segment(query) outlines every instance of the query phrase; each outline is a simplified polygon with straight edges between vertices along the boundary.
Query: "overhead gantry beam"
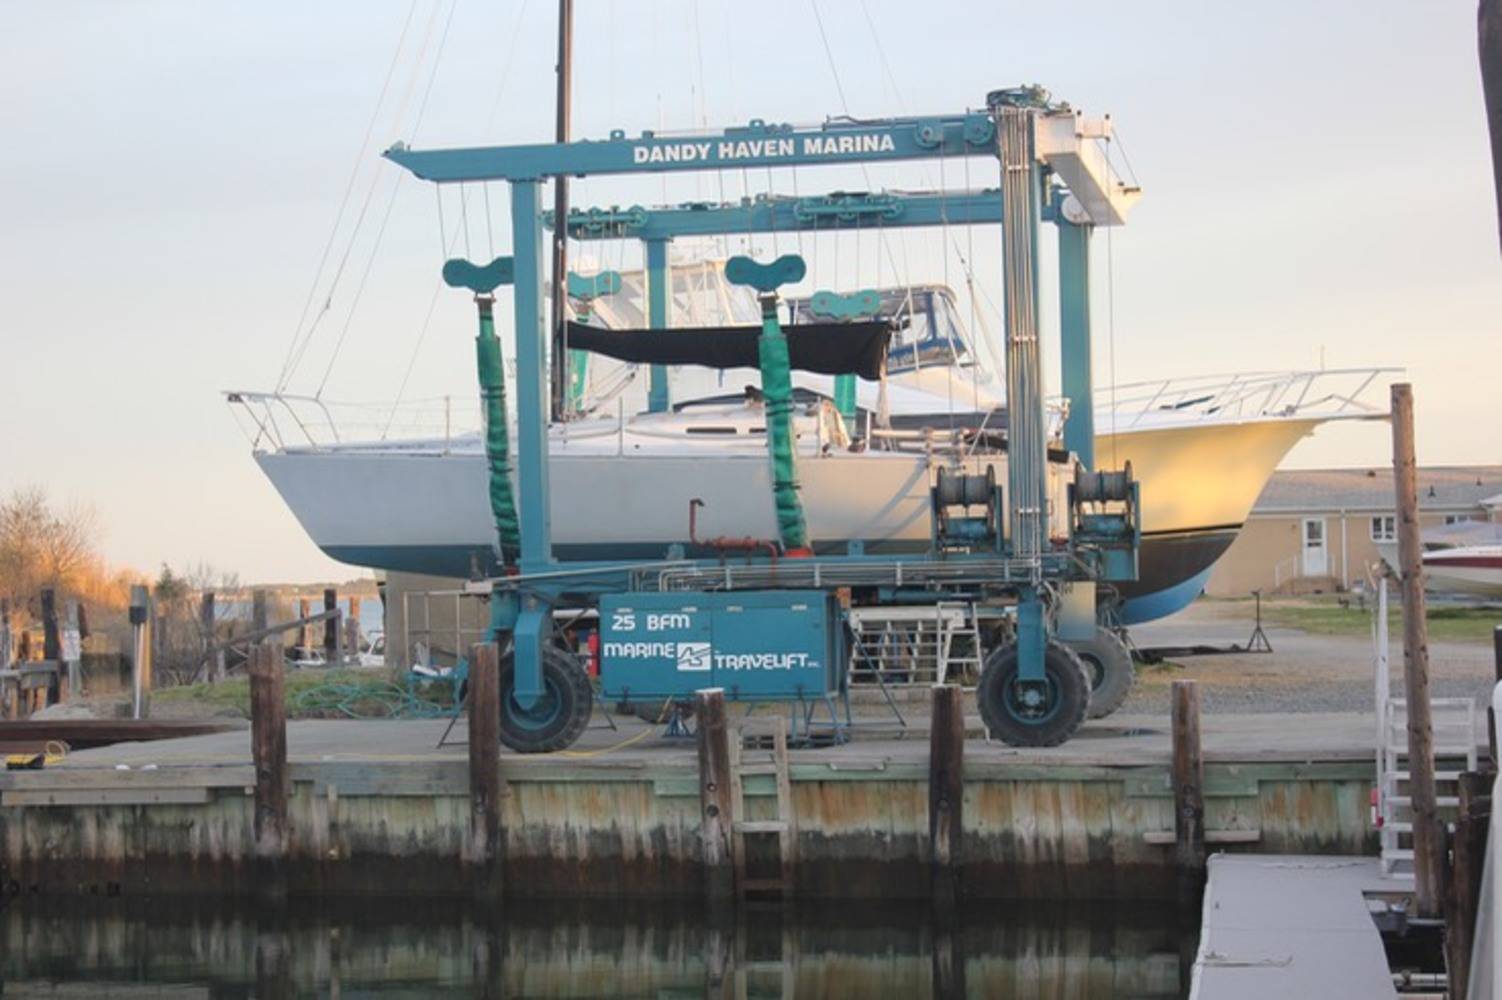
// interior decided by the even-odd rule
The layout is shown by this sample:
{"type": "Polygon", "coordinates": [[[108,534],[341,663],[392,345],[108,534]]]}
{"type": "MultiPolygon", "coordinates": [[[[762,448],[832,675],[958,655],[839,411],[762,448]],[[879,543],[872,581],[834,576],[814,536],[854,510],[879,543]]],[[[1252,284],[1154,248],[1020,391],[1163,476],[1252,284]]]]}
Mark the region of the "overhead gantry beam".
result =
{"type": "Polygon", "coordinates": [[[578,176],[712,170],[724,168],[782,167],[887,162],[994,154],[995,128],[989,114],[965,114],[961,116],[883,120],[876,122],[833,120],[813,128],[769,123],[754,118],[749,125],[717,132],[659,135],[649,131],[631,139],[617,129],[607,140],[549,144],[416,151],[398,143],[383,154],[421,178],[441,183],[496,180],[532,180],[561,175],[578,176]]]}

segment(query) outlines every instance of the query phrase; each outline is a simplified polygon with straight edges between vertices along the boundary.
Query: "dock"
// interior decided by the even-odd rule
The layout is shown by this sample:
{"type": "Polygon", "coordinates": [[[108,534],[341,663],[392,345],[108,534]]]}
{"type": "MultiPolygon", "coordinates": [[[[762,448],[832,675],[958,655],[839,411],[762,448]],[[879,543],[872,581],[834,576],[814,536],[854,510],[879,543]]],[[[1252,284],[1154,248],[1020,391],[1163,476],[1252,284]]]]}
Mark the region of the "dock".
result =
{"type": "MultiPolygon", "coordinates": [[[[41,770],[0,773],[0,863],[5,883],[32,893],[246,894],[256,887],[253,823],[255,776],[248,730],[83,750],[41,770]]],[[[1065,747],[1026,751],[972,737],[963,745],[962,818],[952,863],[964,898],[1174,899],[1174,799],[1168,719],[1126,716],[1093,722],[1065,747]]],[[[598,715],[573,751],[500,758],[502,879],[507,895],[690,898],[702,895],[705,875],[698,761],[693,740],[671,740],[636,720],[617,719],[613,730],[598,715]]],[[[283,861],[290,893],[465,895],[472,889],[464,860],[470,839],[469,762],[462,720],[448,746],[436,746],[447,722],[443,721],[296,721],[288,724],[289,830],[283,861]]],[[[1310,714],[1293,737],[1277,715],[1209,715],[1204,718],[1204,839],[1209,848],[1272,854],[1369,855],[1377,850],[1367,802],[1374,776],[1369,716],[1310,714]]],[[[788,751],[787,766],[791,894],[808,898],[929,898],[934,879],[929,828],[929,741],[920,728],[901,738],[860,738],[843,746],[788,751]]],[[[746,822],[767,825],[779,809],[778,776],[748,770],[742,781],[746,822]]]]}
{"type": "Polygon", "coordinates": [[[1219,855],[1210,860],[1199,949],[1194,967],[1190,1000],[1249,1000],[1271,996],[1318,997],[1328,1000],[1379,1000],[1397,997],[1382,939],[1367,904],[1367,897],[1410,893],[1413,882],[1384,875],[1377,858],[1364,857],[1219,855]]]}

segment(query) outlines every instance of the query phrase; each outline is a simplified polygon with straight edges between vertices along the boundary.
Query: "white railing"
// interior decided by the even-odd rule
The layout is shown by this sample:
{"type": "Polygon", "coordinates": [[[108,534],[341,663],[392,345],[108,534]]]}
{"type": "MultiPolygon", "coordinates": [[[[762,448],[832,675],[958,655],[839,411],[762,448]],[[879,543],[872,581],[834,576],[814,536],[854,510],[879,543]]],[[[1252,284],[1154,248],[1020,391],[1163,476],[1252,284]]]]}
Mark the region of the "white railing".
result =
{"type": "MultiPolygon", "coordinates": [[[[1386,403],[1367,403],[1361,398],[1382,376],[1402,373],[1402,368],[1375,367],[1229,374],[1171,378],[1125,384],[1096,391],[1097,411],[1114,412],[1115,431],[1128,430],[1154,416],[1211,419],[1267,417],[1381,415],[1386,413],[1386,403]]],[[[1097,418],[1098,431],[1111,431],[1097,418]]]]}
{"type": "Polygon", "coordinates": [[[456,438],[474,434],[482,423],[478,396],[447,396],[408,400],[397,403],[332,401],[306,395],[238,390],[223,393],[234,417],[254,449],[321,449],[358,443],[409,442],[416,440],[445,451],[456,438]]]}

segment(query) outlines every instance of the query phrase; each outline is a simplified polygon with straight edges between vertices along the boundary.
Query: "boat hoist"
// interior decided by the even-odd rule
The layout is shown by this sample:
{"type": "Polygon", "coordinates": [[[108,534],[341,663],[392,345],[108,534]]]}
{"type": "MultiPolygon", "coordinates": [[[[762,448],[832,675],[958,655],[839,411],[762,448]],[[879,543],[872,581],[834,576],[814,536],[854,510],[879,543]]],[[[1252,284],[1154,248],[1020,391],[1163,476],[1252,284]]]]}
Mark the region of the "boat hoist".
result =
{"type": "MultiPolygon", "coordinates": [[[[984,110],[946,116],[867,120],[837,119],[809,128],[763,122],[695,135],[613,134],[601,141],[417,151],[397,143],[384,156],[437,184],[508,183],[514,254],[483,265],[457,259],[444,264],[444,280],[475,295],[479,316],[477,351],[497,549],[506,572],[490,582],[491,631],[501,648],[502,741],[521,752],[559,751],[577,739],[590,718],[594,693],[579,644],[562,615],[597,614],[599,694],[613,701],[657,706],[717,686],[732,700],[795,703],[806,725],[823,705],[837,736],[848,722],[849,611],[852,607],[966,601],[1000,611],[988,638],[976,699],[990,735],[1014,745],[1049,746],[1070,738],[1090,710],[1092,678],[1070,643],[1095,640],[1094,587],[1136,577],[1140,522],[1137,487],[1129,471],[1093,469],[1089,345],[1088,237],[1095,226],[1120,225],[1139,192],[1116,179],[1096,141],[1109,136],[1109,121],[1091,121],[1034,86],[991,92],[984,110]],[[542,184],[558,177],[996,157],[1000,183],[993,189],[925,194],[879,193],[757,198],[729,204],[574,211],[564,222],[575,239],[641,239],[647,270],[648,330],[622,331],[591,327],[589,303],[620,290],[619,275],[568,276],[578,318],[568,326],[571,365],[592,351],[651,366],[650,409],[670,407],[667,364],[755,367],[760,371],[777,539],[747,546],[735,556],[674,544],[650,562],[562,561],[554,556],[549,506],[549,343],[544,296],[544,229],[557,223],[541,207],[542,184]],[[933,463],[931,549],[920,555],[868,554],[859,542],[826,552],[811,544],[798,484],[791,370],[835,374],[838,409],[852,418],[855,378],[880,378],[890,333],[869,290],[816,289],[808,322],[782,327],[779,291],[805,279],[806,264],[797,253],[766,261],[736,256],[725,265],[726,280],[752,289],[761,303],[761,327],[677,328],[669,326],[668,246],[675,237],[860,228],[877,222],[885,228],[992,224],[1000,230],[1008,408],[1004,484],[995,469],[933,463]],[[1043,218],[1058,226],[1062,386],[1070,403],[1062,443],[1076,458],[1065,511],[1052,510],[1040,342],[1037,242],[1043,218]],[[496,288],[513,289],[517,422],[514,451],[506,428],[505,378],[492,316],[496,288]]],[[[574,406],[580,381],[563,380],[574,406]]]]}

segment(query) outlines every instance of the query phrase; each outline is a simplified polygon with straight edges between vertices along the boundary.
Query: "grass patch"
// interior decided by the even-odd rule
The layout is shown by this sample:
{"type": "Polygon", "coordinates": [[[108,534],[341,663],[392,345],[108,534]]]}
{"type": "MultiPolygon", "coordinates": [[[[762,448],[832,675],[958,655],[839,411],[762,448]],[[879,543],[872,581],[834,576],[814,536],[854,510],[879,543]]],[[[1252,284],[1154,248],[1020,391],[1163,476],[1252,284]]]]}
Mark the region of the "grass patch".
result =
{"type": "MultiPolygon", "coordinates": [[[[1373,612],[1353,603],[1344,608],[1334,598],[1325,600],[1264,601],[1263,614],[1265,623],[1321,635],[1365,636],[1370,633],[1373,612]]],[[[1502,609],[1477,607],[1429,606],[1427,616],[1430,640],[1489,643],[1494,628],[1502,623],[1502,609]]],[[[1401,609],[1392,606],[1389,618],[1390,633],[1396,636],[1402,633],[1401,609]]]]}
{"type": "MultiPolygon", "coordinates": [[[[415,697],[387,671],[333,669],[289,671],[286,676],[286,697],[289,719],[342,718],[429,717],[443,713],[451,706],[450,687],[445,684],[430,684],[415,697]]],[[[205,715],[233,715],[249,719],[250,711],[249,679],[241,675],[216,684],[202,683],[162,689],[152,693],[153,701],[195,706],[205,715]]]]}

